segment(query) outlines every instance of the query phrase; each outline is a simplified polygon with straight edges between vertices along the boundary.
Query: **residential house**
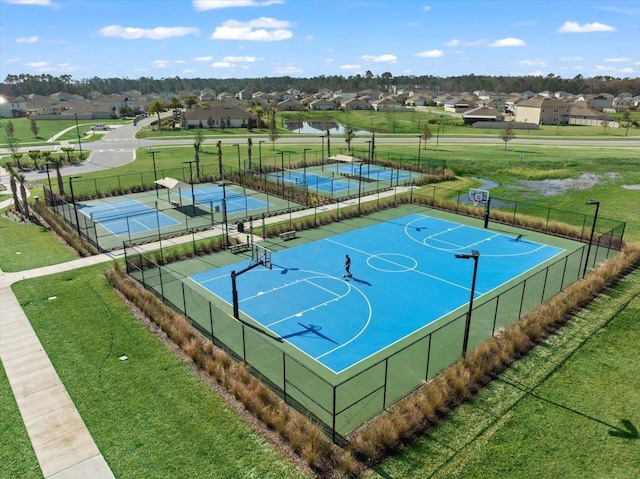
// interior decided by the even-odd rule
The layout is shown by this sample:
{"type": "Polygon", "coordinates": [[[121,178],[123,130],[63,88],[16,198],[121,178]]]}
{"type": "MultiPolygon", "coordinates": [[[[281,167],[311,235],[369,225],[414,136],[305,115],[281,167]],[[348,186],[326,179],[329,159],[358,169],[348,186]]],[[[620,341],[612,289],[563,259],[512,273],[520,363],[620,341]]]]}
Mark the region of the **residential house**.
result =
{"type": "Polygon", "coordinates": [[[336,105],[333,99],[330,100],[321,98],[321,99],[314,100],[309,103],[309,109],[315,111],[321,111],[334,110],[336,109],[336,105]]]}
{"type": "Polygon", "coordinates": [[[305,106],[301,102],[296,100],[288,99],[277,103],[276,106],[278,111],[300,111],[304,110],[305,106]]]}
{"type": "Polygon", "coordinates": [[[491,108],[485,107],[478,107],[473,109],[469,110],[462,114],[463,119],[465,124],[472,125],[479,122],[504,122],[504,116],[499,110],[491,108]]]}
{"type": "Polygon", "coordinates": [[[571,106],[568,124],[576,125],[601,126],[606,117],[604,113],[589,108],[585,105],[575,103],[571,106]]]}
{"type": "Polygon", "coordinates": [[[399,111],[407,109],[403,102],[401,102],[391,97],[388,97],[371,102],[372,108],[376,111],[399,111]]]}
{"type": "Polygon", "coordinates": [[[10,98],[0,95],[0,117],[5,118],[11,118],[24,117],[26,114],[26,103],[25,98],[21,96],[14,98],[10,98]]]}
{"type": "Polygon", "coordinates": [[[342,101],[340,104],[340,108],[346,111],[349,110],[371,110],[372,108],[370,101],[364,98],[352,98],[342,101]]]}
{"type": "Polygon", "coordinates": [[[210,89],[203,89],[197,96],[198,100],[202,102],[207,101],[213,101],[217,99],[217,95],[215,91],[210,89]]]}
{"type": "Polygon", "coordinates": [[[232,93],[228,92],[225,91],[218,94],[216,99],[219,101],[225,102],[228,101],[235,99],[235,97],[232,93]]]}
{"type": "Polygon", "coordinates": [[[568,124],[570,115],[571,104],[560,99],[545,97],[537,97],[519,102],[516,106],[516,112],[515,121],[525,123],[533,123],[541,125],[547,125],[568,124]]]}
{"type": "Polygon", "coordinates": [[[222,127],[229,128],[243,128],[248,126],[251,121],[255,125],[256,118],[245,110],[233,105],[227,105],[222,102],[215,102],[204,107],[197,106],[189,110],[184,110],[179,113],[179,122],[183,128],[210,128],[208,127],[218,128],[222,127]]]}
{"type": "Polygon", "coordinates": [[[479,103],[477,97],[473,96],[464,96],[449,100],[444,103],[444,110],[449,112],[460,113],[464,112],[470,109],[477,107],[479,103]]]}
{"type": "Polygon", "coordinates": [[[253,99],[253,92],[247,89],[243,89],[236,93],[235,98],[242,101],[249,100],[253,99]]]}

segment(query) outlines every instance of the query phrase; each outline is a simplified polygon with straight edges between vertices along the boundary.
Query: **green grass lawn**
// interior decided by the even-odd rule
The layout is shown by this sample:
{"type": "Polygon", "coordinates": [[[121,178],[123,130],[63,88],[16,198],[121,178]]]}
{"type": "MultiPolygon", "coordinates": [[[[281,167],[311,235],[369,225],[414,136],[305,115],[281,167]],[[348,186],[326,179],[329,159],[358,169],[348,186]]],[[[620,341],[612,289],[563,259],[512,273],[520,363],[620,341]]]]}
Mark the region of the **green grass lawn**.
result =
{"type": "Polygon", "coordinates": [[[36,125],[39,131],[36,137],[31,130],[31,121],[27,118],[11,118],[13,119],[2,118],[0,121],[0,147],[6,147],[6,140],[5,129],[8,122],[11,121],[14,127],[14,137],[19,141],[18,146],[24,146],[28,144],[34,144],[46,142],[50,138],[68,128],[72,128],[72,130],[59,139],[77,140],[76,124],[80,131],[81,138],[84,140],[85,133],[90,130],[92,126],[98,123],[109,123],[121,124],[132,120],[80,120],[76,123],[75,119],[53,120],[37,120],[36,125]]]}
{"type": "Polygon", "coordinates": [[[42,479],[42,474],[25,427],[4,369],[0,363],[0,416],[3,420],[0,424],[0,478],[42,479]]]}
{"type": "Polygon", "coordinates": [[[0,214],[0,269],[5,272],[15,272],[69,261],[76,258],[75,254],[50,233],[47,229],[37,225],[17,222],[0,214]]]}
{"type": "Polygon", "coordinates": [[[401,453],[376,469],[366,478],[413,477],[446,479],[495,478],[625,478],[636,477],[640,467],[640,394],[640,378],[637,373],[640,363],[637,348],[640,338],[637,320],[640,310],[640,272],[636,272],[619,283],[610,294],[601,298],[541,344],[527,356],[502,374],[468,403],[460,408],[430,434],[416,441],[401,453]]]}
{"type": "MultiPolygon", "coordinates": [[[[104,265],[22,282],[14,285],[14,290],[57,371],[102,453],[117,478],[134,478],[217,477],[301,478],[306,476],[291,465],[233,411],[132,315],[102,275],[104,265]],[[118,358],[123,355],[129,356],[125,362],[118,358]]],[[[17,423],[16,412],[5,411],[10,423],[17,423]]],[[[27,449],[28,443],[22,442],[21,449],[27,449]]],[[[1,477],[20,477],[15,475],[4,475],[0,472],[1,477]]]]}

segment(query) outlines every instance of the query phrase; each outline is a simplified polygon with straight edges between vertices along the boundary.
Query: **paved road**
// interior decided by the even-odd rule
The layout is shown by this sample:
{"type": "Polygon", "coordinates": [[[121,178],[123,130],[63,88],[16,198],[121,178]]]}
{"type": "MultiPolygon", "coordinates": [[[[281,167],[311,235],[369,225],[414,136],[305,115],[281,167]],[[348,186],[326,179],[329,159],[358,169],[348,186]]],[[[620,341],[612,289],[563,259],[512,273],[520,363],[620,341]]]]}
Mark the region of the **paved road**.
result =
{"type": "MultiPolygon", "coordinates": [[[[65,176],[77,175],[99,171],[125,165],[135,160],[136,149],[176,145],[193,145],[193,139],[136,139],[135,134],[141,128],[149,124],[154,119],[148,118],[134,126],[130,123],[114,128],[105,134],[101,140],[82,144],[82,150],[91,152],[88,160],[81,164],[63,168],[61,173],[65,176]]],[[[640,140],[634,139],[627,140],[573,139],[530,138],[525,136],[510,141],[509,145],[552,145],[598,147],[608,146],[613,147],[623,146],[640,148],[640,140]]],[[[496,136],[495,138],[479,137],[441,137],[437,140],[439,144],[490,144],[503,145],[502,140],[496,136]]],[[[323,139],[319,136],[315,137],[303,136],[287,136],[279,138],[276,143],[294,143],[317,144],[320,149],[323,139]]],[[[416,144],[420,141],[417,136],[376,137],[376,144],[416,144]]],[[[25,173],[27,181],[46,180],[46,171],[25,173]]],[[[235,136],[228,139],[222,139],[223,144],[246,144],[246,138],[235,136]]],[[[334,147],[345,145],[342,135],[332,138],[334,147]]],[[[367,137],[355,137],[351,144],[364,144],[371,139],[367,137]]],[[[204,140],[206,145],[211,145],[218,141],[217,139],[204,140]]],[[[78,143],[68,142],[73,146],[78,150],[78,143]]],[[[40,149],[57,149],[57,145],[40,149]]],[[[429,143],[433,147],[436,141],[432,138],[429,143]]],[[[8,150],[2,149],[0,154],[8,154],[8,150]]],[[[20,150],[28,151],[28,147],[20,150]]]]}

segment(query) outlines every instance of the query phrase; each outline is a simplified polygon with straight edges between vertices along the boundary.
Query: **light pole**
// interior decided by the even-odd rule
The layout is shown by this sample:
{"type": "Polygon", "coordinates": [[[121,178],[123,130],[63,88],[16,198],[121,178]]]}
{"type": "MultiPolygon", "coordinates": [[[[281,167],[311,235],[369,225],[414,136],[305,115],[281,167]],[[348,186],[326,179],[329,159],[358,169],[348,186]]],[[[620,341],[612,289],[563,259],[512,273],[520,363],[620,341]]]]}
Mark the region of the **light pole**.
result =
{"type": "Polygon", "coordinates": [[[470,326],[473,304],[477,274],[478,262],[480,254],[477,250],[472,250],[471,254],[456,254],[455,257],[459,259],[474,259],[474,267],[472,280],[470,297],[469,304],[469,308],[467,314],[465,326],[462,355],[465,357],[467,352],[468,343],[470,331],[470,326]]]}
{"type": "Polygon", "coordinates": [[[264,140],[262,140],[258,142],[259,152],[259,168],[260,174],[262,171],[262,157],[261,146],[263,142],[264,144],[264,140]]]}
{"type": "Polygon", "coordinates": [[[78,211],[75,199],[72,180],[75,179],[80,178],[80,176],[70,176],[69,179],[70,191],[74,210],[76,223],[76,229],[79,236],[80,236],[80,227],[79,222],[78,211]]]}
{"type": "Polygon", "coordinates": [[[303,186],[306,185],[307,182],[306,177],[306,166],[307,168],[306,155],[307,151],[312,150],[309,148],[305,148],[303,151],[303,186]]]}
{"type": "Polygon", "coordinates": [[[320,135],[321,140],[322,144],[321,155],[321,168],[323,172],[324,166],[324,143],[325,135],[320,135]]]}
{"type": "Polygon", "coordinates": [[[365,142],[368,144],[368,150],[367,163],[370,163],[371,159],[371,148],[372,142],[373,141],[369,140],[365,142]]]}
{"type": "Polygon", "coordinates": [[[282,197],[284,198],[285,193],[284,188],[284,180],[285,176],[284,163],[284,152],[282,151],[280,152],[279,152],[281,156],[281,172],[282,178],[281,176],[282,192],[282,197]]]}
{"type": "Polygon", "coordinates": [[[189,164],[190,176],[191,191],[192,201],[192,212],[195,216],[195,198],[193,180],[193,173],[192,164],[195,163],[195,160],[189,160],[191,161],[186,161],[182,162],[185,163],[189,164]]]}
{"type": "Polygon", "coordinates": [[[154,188],[156,191],[156,195],[158,199],[159,195],[159,194],[156,181],[157,181],[157,172],[155,159],[155,155],[156,151],[151,149],[150,149],[149,153],[152,155],[152,159],[154,175],[154,188]]]}
{"type": "Polygon", "coordinates": [[[422,136],[420,135],[418,136],[419,140],[419,146],[418,151],[417,164],[419,170],[420,164],[421,148],[421,144],[422,136]]]}
{"type": "Polygon", "coordinates": [[[231,145],[237,147],[238,170],[239,175],[241,171],[241,167],[240,150],[240,145],[238,144],[231,145]]]}
{"type": "Polygon", "coordinates": [[[78,123],[77,114],[78,113],[74,113],[76,126],[78,142],[79,143],[80,159],[81,161],[83,158],[83,157],[81,141],[78,123]]]}
{"type": "Polygon", "coordinates": [[[363,164],[364,163],[360,162],[359,167],[359,175],[358,180],[359,178],[358,198],[358,216],[360,216],[361,212],[361,197],[362,193],[361,189],[362,181],[362,168],[363,164]]]}
{"type": "Polygon", "coordinates": [[[227,216],[226,193],[226,187],[227,183],[223,182],[221,184],[223,191],[222,207],[223,213],[223,227],[224,231],[225,247],[229,247],[229,242],[228,223],[227,216]]]}
{"type": "Polygon", "coordinates": [[[598,214],[600,202],[594,199],[587,201],[586,205],[595,205],[596,207],[595,213],[594,215],[592,227],[587,252],[583,274],[583,278],[586,275],[592,243],[593,241],[598,214]]]}

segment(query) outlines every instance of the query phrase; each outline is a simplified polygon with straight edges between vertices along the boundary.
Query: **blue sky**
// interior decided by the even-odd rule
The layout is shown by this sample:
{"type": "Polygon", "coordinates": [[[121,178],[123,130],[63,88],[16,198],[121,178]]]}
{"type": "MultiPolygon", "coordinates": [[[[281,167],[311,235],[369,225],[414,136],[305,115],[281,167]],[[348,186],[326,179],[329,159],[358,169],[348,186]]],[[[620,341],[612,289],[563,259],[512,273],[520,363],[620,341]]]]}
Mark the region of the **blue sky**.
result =
{"type": "Polygon", "coordinates": [[[538,1],[357,0],[0,0],[0,81],[10,74],[69,74],[76,80],[94,77],[121,77],[244,78],[282,76],[304,77],[367,74],[452,76],[469,74],[484,75],[545,75],[552,73],[563,77],[607,75],[623,78],[640,76],[640,0],[538,1]]]}

